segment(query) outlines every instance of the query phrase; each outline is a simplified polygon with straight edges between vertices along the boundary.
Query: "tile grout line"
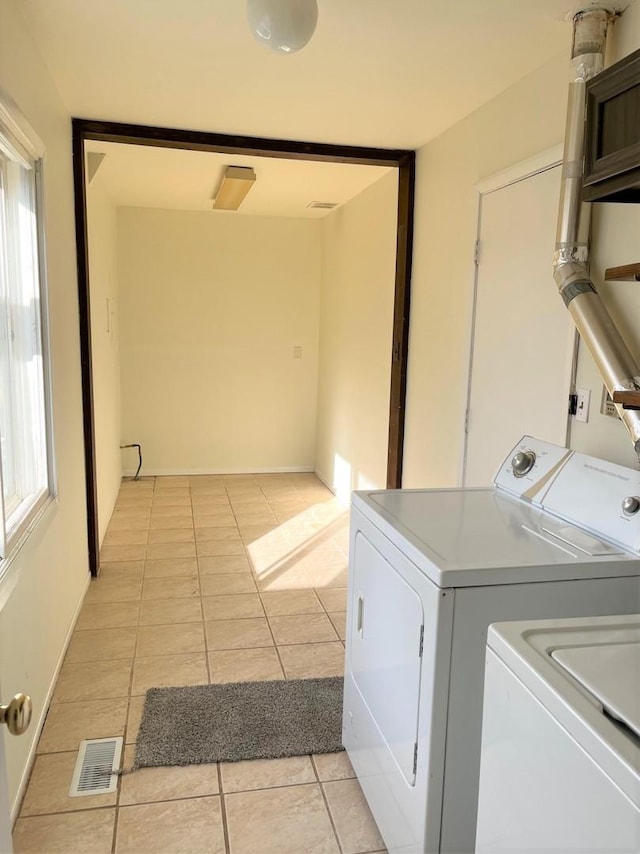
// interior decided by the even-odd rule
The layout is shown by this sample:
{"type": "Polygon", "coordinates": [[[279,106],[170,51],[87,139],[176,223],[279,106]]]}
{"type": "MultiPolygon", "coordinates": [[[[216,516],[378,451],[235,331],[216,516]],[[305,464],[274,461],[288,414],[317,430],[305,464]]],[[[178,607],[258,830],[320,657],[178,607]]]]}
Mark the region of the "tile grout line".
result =
{"type": "Polygon", "coordinates": [[[114,822],[112,836],[112,843],[111,850],[112,854],[115,854],[116,850],[119,820],[119,815],[120,811],[118,806],[116,806],[115,811],[114,818],[114,822]]]}
{"type": "Polygon", "coordinates": [[[116,810],[115,804],[104,804],[100,805],[81,807],[80,809],[68,810],[62,810],[37,813],[26,815],[20,814],[19,819],[24,820],[36,819],[40,818],[56,816],[65,816],[74,815],[78,813],[89,813],[104,810],[116,810]]]}
{"type": "Polygon", "coordinates": [[[225,847],[225,852],[228,854],[231,852],[230,839],[225,798],[225,794],[223,790],[223,781],[222,777],[221,762],[216,762],[218,784],[220,799],[223,835],[225,847]]]}
{"type": "MultiPolygon", "coordinates": [[[[217,797],[221,795],[221,790],[216,793],[194,794],[171,798],[160,798],[128,804],[106,804],[87,806],[72,810],[55,810],[25,815],[20,814],[19,819],[25,820],[36,819],[43,817],[64,816],[74,815],[78,813],[90,813],[105,810],[113,810],[117,812],[130,807],[142,807],[153,804],[171,804],[183,801],[191,801],[217,797]]],[[[296,783],[277,787],[265,787],[261,789],[250,789],[226,794],[240,794],[246,791],[267,791],[272,788],[291,788],[307,784],[296,783]]],[[[155,767],[169,768],[174,766],[143,766],[140,771],[151,770],[155,767]]],[[[206,763],[206,764],[219,766],[219,762],[206,763]]],[[[218,784],[220,788],[220,781],[218,777],[218,784]]]]}
{"type": "MultiPolygon", "coordinates": [[[[123,737],[122,751],[120,759],[121,761],[121,767],[119,770],[116,792],[116,801],[114,805],[115,809],[112,842],[112,854],[115,854],[117,842],[117,837],[120,809],[120,801],[123,782],[124,762],[125,753],[127,744],[126,745],[128,715],[131,699],[131,695],[129,695],[127,707],[127,716],[125,720],[125,729],[123,737]]],[[[133,666],[132,671],[133,674],[133,666]]]]}
{"type": "Polygon", "coordinates": [[[276,642],[271,625],[267,617],[265,616],[270,635],[271,635],[277,658],[283,674],[285,681],[288,681],[289,678],[280,654],[279,648],[276,642]]]}
{"type": "MultiPolygon", "coordinates": [[[[211,679],[211,669],[207,641],[204,610],[202,585],[201,582],[200,565],[198,557],[196,556],[196,563],[199,594],[199,605],[200,609],[204,656],[204,661],[207,684],[212,684],[211,679]]],[[[195,524],[193,500],[193,495],[191,486],[189,483],[189,494],[191,506],[194,535],[194,545],[196,541],[195,524]]],[[[218,770],[219,789],[220,787],[220,775],[218,770]]],[[[224,827],[224,815],[223,817],[223,829],[224,827]]],[[[197,544],[195,546],[197,555],[197,544]]]]}
{"type": "Polygon", "coordinates": [[[343,854],[345,853],[341,842],[330,806],[322,781],[318,780],[320,790],[329,818],[330,823],[338,846],[338,850],[343,854]]]}
{"type": "MultiPolygon", "coordinates": [[[[146,574],[147,551],[145,547],[145,558],[143,562],[141,593],[137,612],[136,635],[136,639],[130,675],[127,709],[127,715],[125,721],[125,727],[123,743],[122,761],[124,765],[124,756],[129,726],[129,717],[132,710],[133,686],[134,676],[136,668],[136,663],[141,622],[142,602],[142,592],[144,589],[144,582],[146,574]]],[[[119,806],[120,794],[122,783],[122,777],[120,777],[118,788],[114,826],[113,849],[115,853],[117,842],[117,834],[119,822],[119,806]]],[[[151,527],[151,509],[150,511],[147,532],[147,543],[149,539],[151,527]]],[[[152,493],[155,492],[155,478],[154,480],[152,493]]]]}
{"type": "Polygon", "coordinates": [[[270,622],[264,608],[264,604],[260,595],[260,591],[257,585],[257,575],[252,565],[251,567],[253,576],[255,576],[256,590],[258,594],[265,616],[270,635],[271,635],[277,658],[285,681],[288,681],[288,677],[278,646],[276,642],[270,622]]]}
{"type": "MultiPolygon", "coordinates": [[[[142,607],[142,596],[144,589],[146,562],[146,546],[145,548],[145,557],[143,561],[143,566],[142,581],[140,593],[140,598],[138,602],[136,629],[136,639],[134,648],[130,674],[128,695],[129,701],[128,705],[130,708],[131,701],[135,668],[135,663],[137,656],[137,652],[140,629],[140,623],[142,607]]],[[[148,535],[150,531],[150,527],[146,529],[148,535]]],[[[126,722],[125,724],[125,741],[126,739],[126,722]]],[[[154,492],[155,490],[155,479],[154,481],[154,492]]],[[[127,721],[128,719],[128,711],[127,713],[127,721]]],[[[150,526],[150,518],[149,525],[150,526]]]]}

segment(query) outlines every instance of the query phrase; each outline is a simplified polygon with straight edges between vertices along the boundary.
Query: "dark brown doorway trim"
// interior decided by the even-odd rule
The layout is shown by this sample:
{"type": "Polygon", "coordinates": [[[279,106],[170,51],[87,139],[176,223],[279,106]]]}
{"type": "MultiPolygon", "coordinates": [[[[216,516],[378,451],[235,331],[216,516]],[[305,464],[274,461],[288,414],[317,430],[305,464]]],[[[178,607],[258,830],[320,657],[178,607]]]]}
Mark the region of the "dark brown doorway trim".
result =
{"type": "Polygon", "coordinates": [[[93,398],[90,291],[88,265],[85,154],[85,141],[92,140],[172,148],[363,165],[393,166],[398,168],[398,194],[396,262],[387,472],[387,487],[401,487],[404,434],[413,226],[415,171],[415,152],[407,151],[247,137],[74,118],[72,122],[76,231],[80,326],[89,562],[91,574],[97,576],[99,569],[99,543],[93,398]]]}

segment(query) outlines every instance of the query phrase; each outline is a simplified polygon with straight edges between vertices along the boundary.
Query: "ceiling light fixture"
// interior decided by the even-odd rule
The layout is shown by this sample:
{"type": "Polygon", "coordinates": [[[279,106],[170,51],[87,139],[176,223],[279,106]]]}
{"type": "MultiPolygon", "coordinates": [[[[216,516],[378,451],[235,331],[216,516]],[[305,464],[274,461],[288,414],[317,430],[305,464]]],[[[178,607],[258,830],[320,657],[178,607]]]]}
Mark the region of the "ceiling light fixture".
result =
{"type": "Polygon", "coordinates": [[[305,46],[312,37],[316,27],[318,16],[317,0],[248,0],[247,7],[248,20],[252,32],[257,39],[275,52],[288,54],[296,52],[305,46]]]}
{"type": "Polygon", "coordinates": [[[256,180],[256,175],[253,169],[249,167],[227,166],[225,170],[213,204],[214,209],[227,210],[237,210],[256,180]]]}

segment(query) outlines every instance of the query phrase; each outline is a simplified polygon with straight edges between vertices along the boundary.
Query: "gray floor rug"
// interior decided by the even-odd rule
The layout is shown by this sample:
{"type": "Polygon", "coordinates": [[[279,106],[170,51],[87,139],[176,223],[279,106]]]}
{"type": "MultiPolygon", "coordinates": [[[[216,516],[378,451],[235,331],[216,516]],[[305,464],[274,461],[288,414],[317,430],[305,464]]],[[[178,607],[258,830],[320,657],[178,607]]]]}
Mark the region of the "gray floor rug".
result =
{"type": "Polygon", "coordinates": [[[135,767],[200,764],[221,761],[273,758],[342,751],[341,737],[343,680],[340,676],[329,678],[232,683],[172,688],[154,688],[147,691],[141,724],[136,744],[135,767]]]}

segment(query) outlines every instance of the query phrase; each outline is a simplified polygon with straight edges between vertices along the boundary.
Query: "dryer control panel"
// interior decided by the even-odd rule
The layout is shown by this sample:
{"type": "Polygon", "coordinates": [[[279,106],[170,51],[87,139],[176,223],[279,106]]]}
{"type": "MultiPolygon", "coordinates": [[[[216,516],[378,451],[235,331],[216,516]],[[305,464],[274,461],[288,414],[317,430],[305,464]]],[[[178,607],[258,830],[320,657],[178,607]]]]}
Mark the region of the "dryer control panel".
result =
{"type": "Polygon", "coordinates": [[[510,452],[500,467],[494,479],[495,486],[537,505],[541,504],[551,482],[573,454],[571,450],[525,435],[510,452]]]}

